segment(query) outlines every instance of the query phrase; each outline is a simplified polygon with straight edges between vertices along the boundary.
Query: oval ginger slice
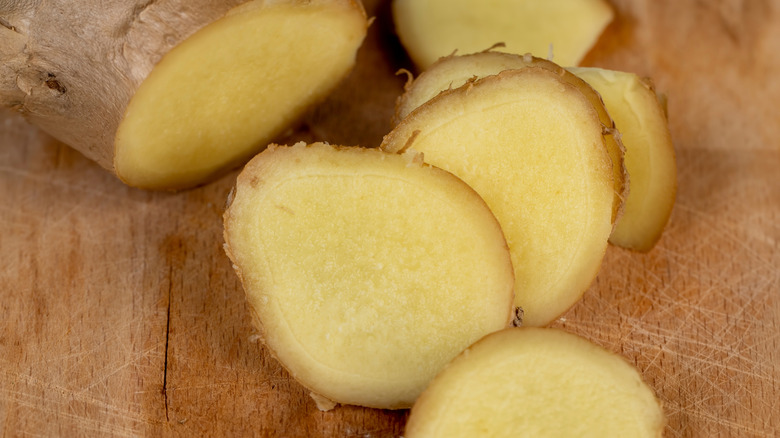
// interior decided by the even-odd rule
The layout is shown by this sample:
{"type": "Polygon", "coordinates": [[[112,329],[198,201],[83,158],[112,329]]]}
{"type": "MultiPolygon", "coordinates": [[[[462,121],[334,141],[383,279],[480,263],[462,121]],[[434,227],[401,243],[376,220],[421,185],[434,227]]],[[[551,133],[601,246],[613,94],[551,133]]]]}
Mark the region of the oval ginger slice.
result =
{"type": "Polygon", "coordinates": [[[509,245],[516,278],[516,304],[524,310],[523,325],[544,326],[564,312],[579,299],[598,273],[612,227],[614,193],[612,164],[605,142],[603,126],[591,102],[574,86],[560,79],[557,73],[539,67],[505,71],[441,93],[412,112],[386,136],[381,147],[391,153],[410,147],[424,154],[426,162],[449,171],[461,178],[479,193],[499,220],[509,245]]]}
{"type": "Polygon", "coordinates": [[[506,243],[497,221],[483,201],[470,187],[448,172],[423,164],[419,156],[388,154],[377,149],[341,148],[324,144],[298,145],[291,147],[272,146],[254,158],[239,175],[233,199],[224,216],[226,251],[240,277],[255,321],[269,350],[301,384],[313,391],[316,400],[391,409],[409,407],[432,378],[456,355],[480,337],[507,326],[513,313],[513,272],[506,243]]]}
{"type": "Polygon", "coordinates": [[[558,329],[526,328],[511,328],[488,335],[455,359],[431,384],[415,404],[407,423],[404,436],[408,438],[509,437],[661,437],[665,424],[663,411],[652,390],[642,379],[638,371],[621,357],[577,336],[558,329]]]}
{"type": "Polygon", "coordinates": [[[166,54],[143,81],[129,102],[116,132],[113,165],[118,176],[128,185],[150,189],[178,189],[192,187],[213,179],[245,162],[299,120],[307,109],[323,100],[353,68],[358,50],[366,34],[368,22],[361,4],[353,0],[286,0],[264,1],[254,0],[230,10],[226,16],[201,29],[166,54]]]}

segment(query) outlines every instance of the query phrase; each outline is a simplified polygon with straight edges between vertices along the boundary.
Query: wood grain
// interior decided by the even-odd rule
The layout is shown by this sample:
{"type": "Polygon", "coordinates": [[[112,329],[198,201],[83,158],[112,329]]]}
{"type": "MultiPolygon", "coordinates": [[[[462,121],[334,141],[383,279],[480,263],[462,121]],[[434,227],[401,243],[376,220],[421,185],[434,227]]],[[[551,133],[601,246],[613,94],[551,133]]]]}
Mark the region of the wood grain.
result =
{"type": "MultiPolygon", "coordinates": [[[[221,213],[236,172],[202,188],[174,194],[129,189],[95,164],[6,111],[0,114],[0,359],[0,435],[5,436],[177,436],[400,437],[407,413],[346,407],[320,413],[306,393],[257,343],[240,286],[222,250],[221,213]]],[[[669,98],[669,119],[678,159],[679,195],[669,226],[657,248],[645,255],[610,247],[597,280],[581,302],[555,323],[617,352],[636,365],[661,398],[669,420],[666,437],[780,436],[780,194],[780,81],[780,7],[777,2],[727,0],[699,2],[616,0],[617,18],[584,63],[635,72],[652,77],[669,98]]],[[[302,126],[282,141],[325,139],[334,143],[376,146],[389,129],[393,105],[405,79],[393,73],[410,65],[393,34],[387,1],[366,1],[367,11],[376,17],[354,73],[329,100],[308,115],[302,126]]]]}

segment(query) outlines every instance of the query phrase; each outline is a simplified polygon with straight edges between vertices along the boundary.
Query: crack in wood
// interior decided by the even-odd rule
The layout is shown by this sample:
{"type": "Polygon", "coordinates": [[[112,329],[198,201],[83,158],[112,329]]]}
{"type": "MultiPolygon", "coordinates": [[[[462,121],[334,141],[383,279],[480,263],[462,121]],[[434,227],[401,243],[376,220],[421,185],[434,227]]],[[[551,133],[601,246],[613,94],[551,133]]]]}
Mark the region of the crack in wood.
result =
{"type": "Polygon", "coordinates": [[[166,421],[170,421],[169,416],[169,409],[167,389],[167,375],[168,369],[169,347],[169,340],[171,316],[171,302],[172,280],[171,278],[172,274],[172,267],[169,265],[169,281],[167,299],[168,297],[167,308],[165,342],[164,364],[162,389],[161,391],[163,398],[166,421]]]}

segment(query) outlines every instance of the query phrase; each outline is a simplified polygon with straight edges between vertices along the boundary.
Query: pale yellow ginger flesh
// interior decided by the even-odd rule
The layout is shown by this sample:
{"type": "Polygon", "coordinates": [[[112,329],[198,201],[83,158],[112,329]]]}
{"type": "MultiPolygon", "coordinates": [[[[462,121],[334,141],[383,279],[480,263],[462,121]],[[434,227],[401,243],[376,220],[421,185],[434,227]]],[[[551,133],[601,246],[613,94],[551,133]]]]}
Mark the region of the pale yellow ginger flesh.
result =
{"type": "Polygon", "coordinates": [[[280,1],[274,2],[252,2],[241,6],[223,18],[205,27],[166,54],[140,86],[130,102],[117,132],[114,164],[117,175],[131,186],[173,189],[193,186],[208,180],[248,159],[294,123],[308,107],[322,99],[348,72],[354,64],[356,52],[366,33],[367,23],[363,10],[353,2],[320,0],[311,2],[280,1]]]}
{"type": "Polygon", "coordinates": [[[226,249],[244,286],[250,308],[267,347],[301,384],[313,392],[319,406],[333,407],[333,402],[391,409],[409,407],[445,364],[480,337],[507,326],[514,315],[513,294],[514,279],[509,253],[500,226],[482,199],[465,183],[446,171],[424,164],[418,154],[388,154],[376,149],[342,148],[321,144],[291,147],[272,146],[251,160],[238,177],[235,193],[224,217],[226,249]]]}
{"type": "Polygon", "coordinates": [[[652,390],[643,380],[637,369],[619,356],[580,337],[558,329],[542,328],[511,328],[488,335],[455,359],[431,384],[415,404],[406,425],[404,438],[470,438],[477,437],[506,438],[519,436],[538,437],[625,437],[640,438],[661,437],[665,424],[664,413],[652,390]]]}
{"type": "Polygon", "coordinates": [[[424,154],[425,161],[449,171],[460,177],[480,194],[499,220],[509,245],[516,276],[516,304],[524,310],[523,325],[538,326],[548,324],[575,303],[589,286],[598,272],[612,227],[613,190],[611,161],[605,145],[603,126],[594,107],[580,90],[562,80],[558,74],[544,69],[509,70],[439,94],[410,114],[386,136],[381,146],[384,150],[395,152],[410,147],[424,154]]]}
{"type": "Polygon", "coordinates": [[[631,73],[592,68],[570,68],[572,72],[585,80],[600,93],[622,136],[623,143],[626,147],[625,164],[631,180],[631,190],[626,200],[623,213],[609,241],[618,246],[644,252],[651,250],[660,238],[669,219],[676,198],[676,160],[665,111],[651,83],[631,73]]]}
{"type": "Polygon", "coordinates": [[[394,120],[396,124],[412,111],[442,91],[459,87],[474,79],[497,74],[505,70],[531,68],[547,69],[559,75],[561,79],[580,90],[591,102],[598,113],[605,130],[605,141],[612,163],[614,195],[613,212],[613,223],[621,215],[625,199],[628,195],[629,187],[628,175],[624,165],[624,147],[612,120],[599,94],[583,80],[554,63],[528,54],[522,55],[490,51],[484,51],[472,54],[448,56],[440,59],[407,85],[404,94],[398,99],[394,120]]]}
{"type": "Polygon", "coordinates": [[[392,9],[396,30],[403,45],[418,69],[425,69],[439,58],[451,54],[456,50],[460,53],[471,53],[486,49],[497,43],[505,43],[505,50],[514,53],[529,53],[546,58],[551,52],[555,63],[566,66],[577,66],[594,45],[605,28],[613,19],[614,13],[606,0],[495,0],[488,3],[472,0],[393,0],[392,9]]]}

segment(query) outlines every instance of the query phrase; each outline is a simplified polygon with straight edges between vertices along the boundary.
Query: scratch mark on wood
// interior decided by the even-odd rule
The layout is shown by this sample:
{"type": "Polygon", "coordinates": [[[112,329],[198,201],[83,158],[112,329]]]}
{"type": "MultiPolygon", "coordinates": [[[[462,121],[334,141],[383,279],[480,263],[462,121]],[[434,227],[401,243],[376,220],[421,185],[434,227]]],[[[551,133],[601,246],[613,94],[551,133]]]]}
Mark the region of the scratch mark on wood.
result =
{"type": "Polygon", "coordinates": [[[136,437],[141,427],[155,424],[155,421],[141,415],[130,406],[123,406],[112,403],[102,398],[73,392],[71,388],[32,376],[14,372],[2,371],[0,375],[4,376],[0,381],[6,380],[10,378],[12,382],[17,382],[19,390],[0,387],[0,400],[14,404],[21,408],[40,413],[41,417],[55,415],[61,418],[71,420],[79,426],[79,431],[87,435],[126,437],[136,437]],[[74,401],[90,407],[107,416],[98,418],[93,415],[73,412],[67,409],[73,405],[74,401]],[[47,393],[46,403],[41,403],[40,395],[41,389],[47,393]]]}
{"type": "Polygon", "coordinates": [[[775,437],[774,432],[767,430],[762,430],[757,427],[752,427],[754,426],[739,423],[719,416],[715,414],[697,410],[685,410],[685,414],[690,417],[695,417],[708,420],[715,424],[729,429],[751,434],[752,435],[758,437],[775,437]]]}

